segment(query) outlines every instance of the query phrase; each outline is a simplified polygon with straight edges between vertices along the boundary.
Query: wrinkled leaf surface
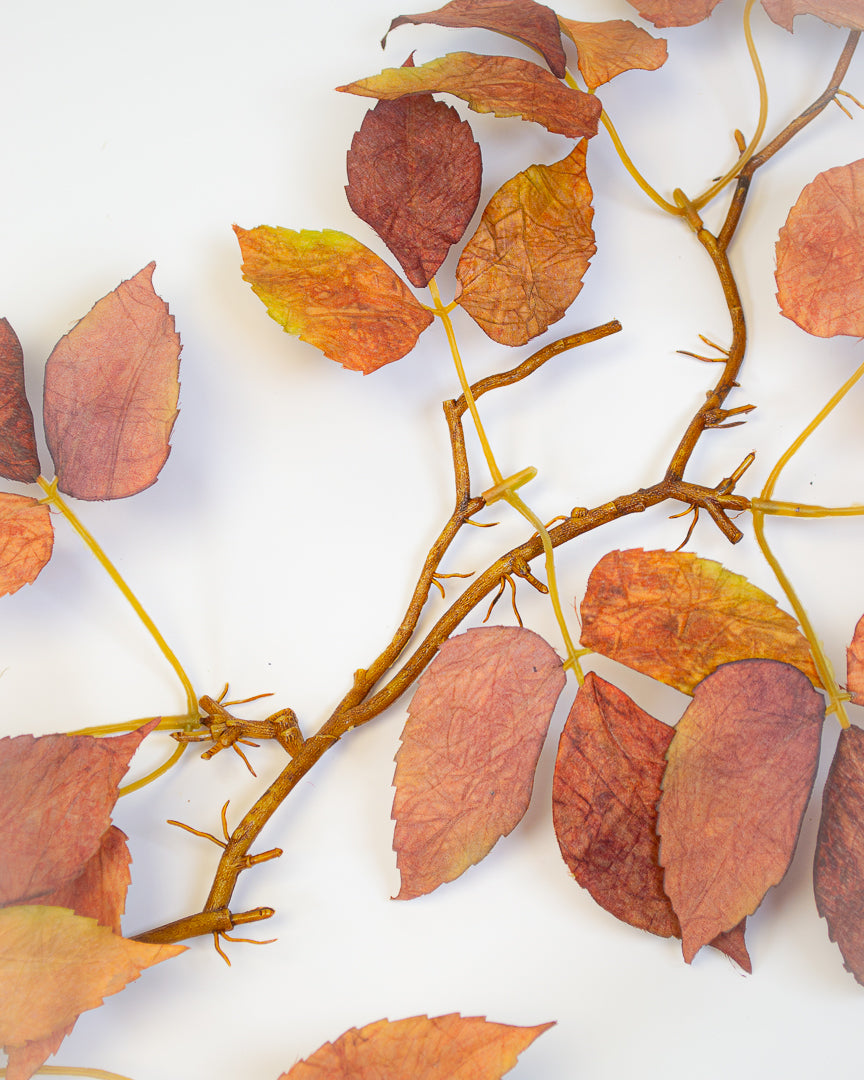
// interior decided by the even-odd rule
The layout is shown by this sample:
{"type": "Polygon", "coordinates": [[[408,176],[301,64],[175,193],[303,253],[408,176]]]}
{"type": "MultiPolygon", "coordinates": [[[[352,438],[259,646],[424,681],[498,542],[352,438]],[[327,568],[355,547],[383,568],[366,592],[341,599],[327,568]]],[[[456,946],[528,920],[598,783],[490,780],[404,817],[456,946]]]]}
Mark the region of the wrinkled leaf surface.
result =
{"type": "Polygon", "coordinates": [[[578,66],[588,87],[593,90],[625,71],[634,69],[655,70],[664,64],[667,57],[667,45],[664,39],[655,38],[646,31],[625,20],[613,20],[601,22],[580,22],[559,16],[560,27],[573,41],[577,48],[578,66]]]}
{"type": "Polygon", "coordinates": [[[860,0],[762,0],[762,5],[772,20],[792,33],[794,17],[800,14],[814,14],[825,21],[841,27],[860,30],[864,28],[864,9],[860,0]]]}
{"type": "Polygon", "coordinates": [[[16,481],[29,482],[35,481],[40,474],[32,412],[25,393],[23,353],[18,337],[6,318],[0,320],[0,476],[16,481]]]}
{"type": "Polygon", "coordinates": [[[857,704],[864,704],[864,616],[861,617],[856,626],[851,644],[847,650],[847,688],[852,696],[851,700],[857,704]]]}
{"type": "Polygon", "coordinates": [[[641,16],[652,22],[657,27],[677,27],[694,25],[706,19],[721,0],[628,0],[641,16]]]}
{"type": "Polygon", "coordinates": [[[0,492],[0,596],[13,593],[26,584],[33,582],[50,559],[53,549],[53,527],[48,506],[33,498],[15,494],[0,492]]]}

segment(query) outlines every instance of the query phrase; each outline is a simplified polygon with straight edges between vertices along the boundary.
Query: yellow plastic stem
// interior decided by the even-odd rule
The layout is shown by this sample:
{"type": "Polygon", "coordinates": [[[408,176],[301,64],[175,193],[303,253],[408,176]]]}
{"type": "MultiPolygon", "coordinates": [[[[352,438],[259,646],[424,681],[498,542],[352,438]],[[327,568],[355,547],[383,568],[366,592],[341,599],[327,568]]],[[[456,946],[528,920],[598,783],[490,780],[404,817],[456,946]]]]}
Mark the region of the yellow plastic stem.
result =
{"type": "MultiPolygon", "coordinates": [[[[117,723],[81,728],[65,733],[74,736],[97,736],[117,734],[136,730],[157,717],[145,717],[117,723]]],[[[194,717],[188,714],[159,717],[158,731],[189,730],[199,726],[197,711],[194,717]]]]}
{"type": "MultiPolygon", "coordinates": [[[[34,1075],[46,1075],[70,1077],[88,1077],[94,1080],[129,1080],[129,1078],[115,1073],[102,1070],[71,1067],[67,1068],[59,1066],[42,1066],[35,1070],[34,1075]]],[[[7,1077],[7,1069],[4,1067],[0,1067],[0,1077],[7,1077]]]]}
{"type": "Polygon", "coordinates": [[[864,505],[854,505],[843,507],[827,507],[768,499],[754,498],[751,502],[751,508],[759,511],[764,514],[779,516],[819,518],[841,516],[855,516],[864,515],[864,505]]]}

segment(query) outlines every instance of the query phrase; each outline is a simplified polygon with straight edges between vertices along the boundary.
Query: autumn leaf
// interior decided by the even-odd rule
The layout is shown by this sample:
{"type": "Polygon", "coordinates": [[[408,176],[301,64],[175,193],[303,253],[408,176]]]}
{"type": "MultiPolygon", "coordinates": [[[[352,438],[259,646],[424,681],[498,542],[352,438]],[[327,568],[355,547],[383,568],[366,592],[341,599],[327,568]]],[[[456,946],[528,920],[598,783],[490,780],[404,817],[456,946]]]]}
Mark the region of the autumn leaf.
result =
{"type": "Polygon", "coordinates": [[[841,27],[860,30],[864,28],[864,9],[860,0],[762,0],[762,6],[772,20],[791,32],[793,31],[793,19],[800,14],[813,14],[825,21],[841,27]]]}
{"type": "Polygon", "coordinates": [[[14,593],[25,584],[32,583],[50,559],[52,553],[54,535],[48,506],[36,499],[15,494],[0,492],[0,596],[14,593]]]}
{"type": "Polygon", "coordinates": [[[601,22],[579,22],[559,16],[560,26],[576,45],[578,66],[589,89],[593,90],[625,71],[634,69],[655,70],[665,63],[667,56],[667,42],[663,39],[655,38],[644,30],[625,20],[613,20],[601,22]]]}
{"type": "Polygon", "coordinates": [[[768,889],[783,878],[794,853],[801,823],[816,776],[825,702],[797,668],[771,660],[746,660],[725,664],[701,682],[677,726],[670,746],[658,814],[661,864],[664,868],[664,888],[681,923],[684,958],[689,963],[700,948],[756,910],[768,889]]]}
{"type": "Polygon", "coordinates": [[[817,685],[818,677],[808,646],[794,619],[778,608],[774,600],[743,577],[723,568],[719,563],[687,553],[635,549],[609,552],[591,572],[581,607],[583,645],[689,694],[708,673],[728,661],[752,658],[776,659],[796,665],[817,685]]]}
{"type": "Polygon", "coordinates": [[[299,1062],[278,1080],[408,1080],[493,1080],[497,1080],[516,1065],[519,1054],[553,1024],[522,1027],[493,1023],[482,1017],[461,1017],[458,1013],[433,1018],[418,1016],[397,1021],[379,1020],[360,1029],[351,1028],[333,1043],[326,1043],[307,1059],[299,1062]]]}
{"type": "Polygon", "coordinates": [[[657,27],[678,27],[694,25],[708,18],[720,0],[628,0],[641,16],[652,22],[657,27]]]}
{"type": "Polygon", "coordinates": [[[44,396],[45,437],[54,462],[60,491],[84,500],[104,500],[129,496],[153,485],[170,452],[170,435],[177,413],[180,342],[166,304],[155,292],[151,283],[155,263],[151,263],[97,303],[55,347],[46,365],[44,396]]]}
{"type": "Polygon", "coordinates": [[[415,67],[387,68],[378,75],[338,87],[340,91],[387,100],[399,98],[409,94],[446,92],[465,100],[471,109],[480,113],[490,112],[499,117],[521,116],[525,120],[537,122],[552,132],[573,138],[590,137],[596,133],[602,106],[595,96],[567,87],[544,69],[531,62],[511,57],[456,52],[415,67]]]}
{"type": "Polygon", "coordinates": [[[592,226],[592,194],[585,167],[587,142],[583,139],[566,158],[549,166],[533,165],[503,185],[493,196],[485,210],[475,235],[466,243],[455,272],[461,288],[457,301],[494,341],[513,346],[526,343],[562,317],[581,289],[581,281],[596,250],[592,226]]]}
{"type": "Polygon", "coordinates": [[[353,140],[347,158],[348,184],[345,190],[352,210],[375,230],[401,264],[411,284],[425,288],[445,258],[451,246],[461,238],[478,204],[482,172],[480,151],[469,126],[454,109],[423,93],[390,101],[382,101],[369,111],[353,140]]]}
{"type": "Polygon", "coordinates": [[[566,71],[566,57],[562,46],[556,15],[552,9],[533,0],[453,0],[435,11],[410,15],[401,15],[393,19],[389,29],[381,43],[384,48],[389,33],[398,26],[406,24],[432,24],[453,28],[477,28],[495,31],[513,38],[532,48],[543,56],[555,76],[563,78],[566,71]]]}
{"type": "Polygon", "coordinates": [[[400,900],[420,896],[455,878],[486,856],[499,838],[510,833],[524,815],[530,799],[535,768],[555,705],[565,682],[562,662],[552,648],[534,632],[516,627],[475,628],[444,642],[433,662],[418,682],[396,759],[393,817],[396,821],[394,844],[401,876],[400,900]]]}
{"type": "Polygon", "coordinates": [[[804,188],[780,232],[776,247],[778,299],[783,314],[809,333],[821,337],[840,335],[864,336],[864,158],[850,164],[833,168],[820,174],[804,188]]]}
{"type": "Polygon", "coordinates": [[[23,352],[18,338],[8,321],[0,318],[0,475],[13,481],[34,482],[40,474],[32,412],[26,396],[24,378],[23,352]]]}
{"type": "Polygon", "coordinates": [[[864,704],[864,615],[855,626],[852,642],[847,650],[847,688],[851,695],[851,700],[857,704],[864,704]]]}
{"type": "Polygon", "coordinates": [[[864,837],[861,826],[864,815],[864,729],[850,726],[841,732],[823,794],[823,804],[814,864],[814,883],[817,909],[828,925],[829,936],[839,947],[847,970],[864,986],[864,837]]]}
{"type": "Polygon", "coordinates": [[[275,321],[347,368],[368,374],[410,352],[420,334],[434,318],[417,300],[391,268],[372,251],[348,235],[332,230],[296,232],[278,227],[261,226],[248,231],[234,225],[243,256],[243,275],[275,321]]]}

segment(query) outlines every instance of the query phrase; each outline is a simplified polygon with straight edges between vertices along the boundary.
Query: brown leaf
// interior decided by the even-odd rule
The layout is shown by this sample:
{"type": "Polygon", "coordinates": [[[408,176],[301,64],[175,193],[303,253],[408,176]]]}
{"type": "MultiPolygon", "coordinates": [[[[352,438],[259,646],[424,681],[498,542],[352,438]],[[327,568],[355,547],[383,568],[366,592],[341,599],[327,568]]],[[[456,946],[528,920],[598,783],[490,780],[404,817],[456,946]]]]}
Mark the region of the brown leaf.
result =
{"type": "Polygon", "coordinates": [[[408,94],[446,92],[465,100],[471,109],[480,113],[491,112],[500,117],[520,116],[526,120],[537,122],[551,131],[573,138],[596,135],[602,105],[594,96],[566,86],[544,69],[533,63],[512,57],[480,55],[459,51],[415,67],[387,68],[378,75],[338,87],[340,91],[387,100],[399,98],[408,94]]]}
{"type": "Polygon", "coordinates": [[[558,16],[561,28],[577,46],[578,66],[589,89],[593,90],[625,71],[634,69],[655,70],[664,64],[667,57],[667,42],[663,39],[655,38],[644,30],[625,20],[613,20],[601,22],[579,22],[558,16]]]}
{"type": "Polygon", "coordinates": [[[35,481],[40,474],[32,412],[25,393],[23,353],[18,337],[6,318],[0,320],[0,476],[16,481],[29,482],[35,481]]]}
{"type": "Polygon", "coordinates": [[[681,923],[684,958],[689,962],[700,948],[756,910],[768,888],[782,880],[792,858],[817,769],[824,710],[823,700],[799,669],[771,660],[746,660],[724,665],[701,682],[677,727],[670,746],[658,814],[661,865],[665,868],[664,888],[681,923]]]}
{"type": "Polygon", "coordinates": [[[772,20],[791,32],[793,31],[793,19],[800,14],[813,14],[825,21],[841,27],[860,30],[864,28],[864,9],[860,0],[762,0],[762,6],[772,20]]]}
{"type": "Polygon", "coordinates": [[[53,527],[48,506],[33,498],[9,493],[0,492],[0,596],[14,593],[25,584],[32,583],[50,559],[53,549],[53,527]]]}
{"type": "MultiPolygon", "coordinates": [[[[406,24],[431,24],[454,28],[479,28],[498,32],[513,38],[534,49],[543,56],[555,76],[563,78],[566,71],[566,56],[562,47],[556,15],[552,9],[533,0],[453,0],[435,11],[410,15],[400,15],[392,20],[388,33],[398,26],[406,24]]],[[[386,33],[381,46],[386,46],[386,33]]]]}
{"type": "Polygon", "coordinates": [[[151,283],[155,263],[151,263],[97,303],[55,347],[46,365],[44,400],[45,436],[54,462],[60,490],[81,499],[102,500],[129,496],[153,485],[170,452],[169,438],[177,413],[180,341],[166,303],[156,294],[151,283]]]}
{"type": "Polygon", "coordinates": [[[864,834],[861,829],[864,818],[864,729],[850,726],[841,732],[823,794],[823,804],[814,864],[814,883],[817,909],[828,925],[829,936],[839,947],[847,970],[864,986],[864,834]]]}
{"type": "Polygon", "coordinates": [[[641,16],[652,22],[657,27],[677,27],[694,25],[708,18],[720,0],[628,0],[641,16]]]}
{"type": "Polygon", "coordinates": [[[512,627],[475,628],[444,642],[436,657],[418,683],[396,758],[393,816],[396,822],[394,846],[401,875],[400,900],[420,896],[455,878],[486,856],[499,838],[510,833],[524,815],[530,799],[535,768],[555,705],[565,682],[562,662],[552,648],[533,631],[512,627]]]}
{"type": "Polygon", "coordinates": [[[482,1017],[461,1017],[458,1013],[433,1018],[418,1016],[397,1021],[379,1020],[360,1029],[351,1028],[333,1043],[326,1043],[307,1059],[299,1062],[278,1080],[409,1080],[487,1080],[497,1080],[516,1065],[519,1054],[553,1024],[546,1023],[533,1027],[518,1027],[490,1022],[482,1017]]]}
{"type": "Polygon", "coordinates": [[[847,165],[836,167],[820,174],[804,188],[780,232],[776,247],[778,299],[783,314],[809,333],[821,337],[840,335],[864,336],[864,158],[847,165]]]}
{"type": "Polygon", "coordinates": [[[596,249],[592,227],[592,194],[585,167],[587,141],[582,140],[567,157],[550,166],[533,165],[503,185],[490,200],[477,230],[463,250],[455,273],[462,289],[456,300],[494,341],[513,346],[526,343],[562,317],[581,289],[581,280],[596,249]]]}
{"type": "Polygon", "coordinates": [[[851,695],[851,700],[856,704],[864,704],[864,615],[856,625],[852,641],[847,651],[847,688],[851,695]]]}
{"type": "Polygon", "coordinates": [[[481,153],[468,125],[454,109],[422,93],[390,101],[382,101],[369,111],[353,140],[347,157],[348,185],[345,190],[352,210],[376,231],[401,264],[411,284],[425,288],[445,258],[451,246],[461,238],[478,204],[482,172],[481,153]]]}
{"type": "Polygon", "coordinates": [[[275,321],[347,368],[367,374],[406,355],[433,318],[387,264],[365,246],[344,233],[332,230],[296,232],[278,227],[261,226],[248,231],[234,225],[243,256],[243,275],[275,321]]]}
{"type": "Polygon", "coordinates": [[[818,677],[808,646],[794,619],[778,608],[774,600],[743,577],[723,568],[719,563],[687,553],[635,549],[609,552],[592,571],[581,607],[582,644],[688,694],[712,670],[729,661],[752,658],[776,659],[796,665],[818,686],[818,677]]]}
{"type": "Polygon", "coordinates": [[[139,743],[156,725],[156,720],[127,735],[103,739],[85,736],[50,735],[37,738],[29,735],[0,739],[0,852],[0,905],[43,896],[82,874],[86,864],[97,852],[110,825],[110,814],[117,797],[117,788],[139,743]]]}

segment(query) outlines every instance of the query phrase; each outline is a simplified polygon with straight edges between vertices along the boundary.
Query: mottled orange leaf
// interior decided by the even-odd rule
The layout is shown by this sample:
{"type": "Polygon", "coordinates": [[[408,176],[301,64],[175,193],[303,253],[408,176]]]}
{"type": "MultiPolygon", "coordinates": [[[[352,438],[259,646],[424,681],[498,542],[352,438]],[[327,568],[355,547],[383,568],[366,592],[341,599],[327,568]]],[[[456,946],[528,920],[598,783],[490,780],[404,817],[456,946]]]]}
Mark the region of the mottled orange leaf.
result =
{"type": "Polygon", "coordinates": [[[25,584],[33,582],[52,555],[54,534],[48,506],[33,498],[9,493],[0,492],[0,596],[14,593],[25,584]]]}
{"type": "Polygon", "coordinates": [[[595,96],[569,88],[544,69],[531,62],[511,57],[456,52],[415,67],[387,68],[378,75],[336,88],[342,91],[387,100],[399,98],[408,94],[446,92],[465,100],[471,109],[480,113],[491,112],[500,117],[520,116],[526,120],[537,122],[551,131],[575,138],[595,135],[602,106],[595,96]]]}
{"type": "Polygon", "coordinates": [[[130,734],[109,738],[56,735],[37,737],[25,735],[0,739],[0,852],[0,904],[18,902],[49,893],[77,877],[97,852],[110,825],[110,813],[117,797],[117,788],[139,743],[157,725],[155,720],[130,734]]]}
{"type": "Polygon", "coordinates": [[[864,336],[864,158],[847,165],[836,167],[820,174],[804,188],[780,232],[776,247],[778,299],[783,314],[809,333],[821,337],[840,335],[864,336]]]}
{"type": "Polygon", "coordinates": [[[389,101],[382,101],[369,111],[353,140],[347,158],[348,184],[345,191],[353,211],[372,226],[401,264],[411,284],[425,288],[445,258],[451,246],[461,238],[477,206],[481,187],[482,167],[480,151],[468,124],[461,120],[456,110],[423,93],[389,101]]]}
{"type": "Polygon", "coordinates": [[[627,20],[614,20],[599,22],[579,22],[558,16],[561,27],[577,47],[577,62],[587,86],[593,90],[625,71],[634,69],[655,70],[665,63],[667,56],[667,44],[664,39],[656,38],[627,20]]]}
{"type": "Polygon", "coordinates": [[[534,632],[518,627],[475,628],[446,641],[417,685],[396,759],[393,817],[396,821],[394,846],[401,875],[400,900],[420,896],[455,878],[486,856],[499,838],[510,833],[521,820],[529,804],[536,764],[558,696],[566,683],[562,662],[552,648],[534,632]]]}
{"type": "Polygon", "coordinates": [[[562,317],[581,289],[582,279],[596,250],[592,225],[591,188],[587,178],[585,164],[587,142],[583,139],[567,157],[549,166],[533,165],[503,185],[493,196],[485,210],[477,230],[464,248],[455,272],[461,288],[456,300],[486,333],[498,343],[514,346],[526,343],[562,317]]]}
{"type": "Polygon", "coordinates": [[[326,1043],[307,1059],[299,1062],[278,1080],[432,1080],[497,1080],[516,1065],[519,1054],[553,1024],[522,1027],[493,1023],[482,1017],[462,1017],[458,1013],[433,1018],[418,1016],[397,1021],[379,1020],[360,1029],[351,1028],[333,1043],[326,1043]]]}
{"type": "Polygon", "coordinates": [[[243,257],[243,276],[272,316],[288,333],[296,334],[347,368],[367,374],[406,355],[433,318],[389,266],[372,251],[348,235],[332,230],[298,232],[278,227],[261,226],[248,231],[234,225],[243,257]]]}
{"type": "Polygon", "coordinates": [[[631,6],[635,7],[641,16],[652,22],[657,27],[677,27],[694,25],[708,18],[720,0],[629,0],[631,6]]]}
{"type": "Polygon", "coordinates": [[[658,813],[661,864],[664,868],[664,888],[681,923],[684,958],[689,962],[700,948],[756,910],[768,889],[784,877],[795,849],[802,820],[816,776],[824,711],[823,700],[799,669],[771,660],[743,660],[724,665],[701,682],[677,726],[670,746],[658,813]]]}
{"type": "Polygon", "coordinates": [[[0,320],[0,476],[16,481],[33,482],[40,474],[32,412],[26,396],[24,378],[23,352],[18,337],[6,318],[0,320]]]}
{"type": "Polygon", "coordinates": [[[688,553],[633,549],[611,552],[600,561],[590,575],[581,608],[582,644],[686,693],[692,693],[696,684],[721,664],[737,659],[764,658],[781,660],[798,666],[816,685],[819,679],[806,641],[793,618],[778,608],[772,597],[717,562],[688,553]]]}
{"type": "Polygon", "coordinates": [[[864,704],[864,615],[856,625],[852,641],[847,651],[847,688],[851,695],[851,700],[857,704],[864,704]]]}
{"type": "Polygon", "coordinates": [[[864,830],[864,729],[850,726],[841,732],[823,794],[823,803],[814,864],[814,884],[817,909],[828,925],[829,936],[839,947],[847,970],[864,986],[864,830]]]}
{"type": "MultiPolygon", "coordinates": [[[[431,24],[454,28],[478,28],[491,30],[507,35],[533,48],[543,56],[553,73],[559,78],[563,78],[566,70],[566,58],[561,42],[557,19],[552,9],[533,0],[453,0],[435,11],[409,15],[400,15],[392,20],[388,33],[398,26],[405,24],[431,24]]],[[[386,33],[381,46],[386,45],[386,33]]]]}
{"type": "Polygon", "coordinates": [[[792,33],[793,27],[793,19],[800,14],[813,14],[825,21],[841,27],[860,30],[864,28],[864,6],[860,0],[762,0],[762,5],[772,20],[792,33]]]}
{"type": "Polygon", "coordinates": [[[60,490],[81,499],[100,500],[127,497],[153,485],[170,452],[170,435],[177,414],[180,341],[166,303],[155,292],[151,281],[155,263],[151,263],[97,303],[55,347],[46,365],[44,396],[45,437],[54,462],[60,490]]]}

